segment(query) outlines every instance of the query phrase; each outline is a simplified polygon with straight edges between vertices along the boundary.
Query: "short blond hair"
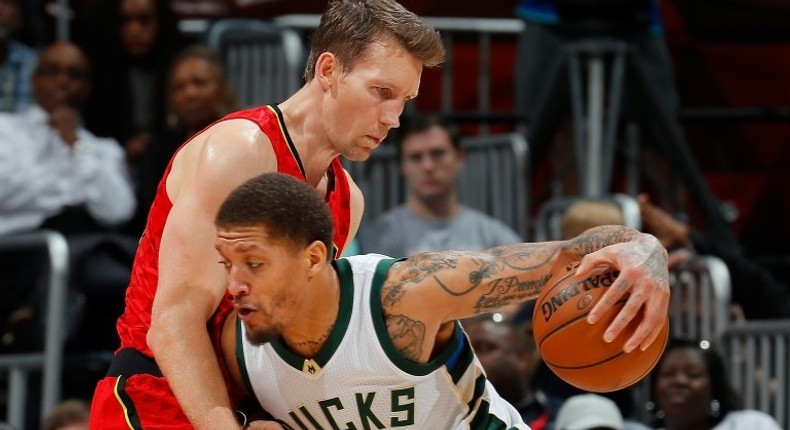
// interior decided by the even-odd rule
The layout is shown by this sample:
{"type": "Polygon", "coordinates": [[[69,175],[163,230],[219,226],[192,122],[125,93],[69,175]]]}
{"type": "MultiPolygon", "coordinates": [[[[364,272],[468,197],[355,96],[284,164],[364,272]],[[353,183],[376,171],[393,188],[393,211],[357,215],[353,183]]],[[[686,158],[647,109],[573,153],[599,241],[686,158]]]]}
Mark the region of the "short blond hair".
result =
{"type": "Polygon", "coordinates": [[[372,43],[389,40],[395,40],[426,67],[438,66],[444,60],[445,50],[438,31],[394,0],[333,0],[322,16],[318,27],[314,33],[304,75],[305,82],[311,81],[315,74],[315,65],[318,58],[323,52],[331,52],[337,57],[346,72],[350,71],[359,60],[363,58],[372,43]]]}
{"type": "Polygon", "coordinates": [[[602,225],[625,225],[625,220],[619,207],[614,203],[606,201],[589,199],[583,199],[572,203],[564,212],[561,219],[561,232],[563,240],[575,237],[590,228],[602,225]]]}

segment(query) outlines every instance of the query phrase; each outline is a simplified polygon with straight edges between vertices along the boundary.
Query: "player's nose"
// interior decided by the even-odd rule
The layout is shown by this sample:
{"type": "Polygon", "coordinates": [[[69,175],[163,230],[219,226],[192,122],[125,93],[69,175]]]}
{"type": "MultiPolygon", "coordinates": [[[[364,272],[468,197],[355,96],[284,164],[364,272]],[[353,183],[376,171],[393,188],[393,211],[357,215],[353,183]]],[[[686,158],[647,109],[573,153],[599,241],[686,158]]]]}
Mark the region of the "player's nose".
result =
{"type": "Polygon", "coordinates": [[[245,296],[249,294],[249,284],[241,280],[237,277],[232,275],[228,277],[228,291],[234,298],[237,297],[245,296]]]}

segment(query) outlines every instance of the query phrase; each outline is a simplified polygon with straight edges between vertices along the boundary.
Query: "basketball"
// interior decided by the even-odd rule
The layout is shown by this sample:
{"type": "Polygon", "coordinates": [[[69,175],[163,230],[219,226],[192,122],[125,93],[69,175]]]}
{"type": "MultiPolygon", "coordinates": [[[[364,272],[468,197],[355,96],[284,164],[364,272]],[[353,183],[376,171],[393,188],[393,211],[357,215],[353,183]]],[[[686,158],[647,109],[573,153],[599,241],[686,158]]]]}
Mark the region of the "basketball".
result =
{"type": "Polygon", "coordinates": [[[635,331],[642,319],[643,309],[611,343],[605,343],[602,336],[625,302],[624,297],[598,321],[591,325],[586,320],[588,313],[618,277],[618,272],[610,270],[583,278],[575,277],[578,262],[570,264],[551,278],[536,300],[533,315],[533,333],[544,362],[557,376],[575,387],[592,392],[609,392],[627,387],[639,381],[649,373],[658,361],[667,343],[669,326],[667,318],[655,341],[644,352],[638,347],[630,353],[623,352],[623,346],[635,331]]]}

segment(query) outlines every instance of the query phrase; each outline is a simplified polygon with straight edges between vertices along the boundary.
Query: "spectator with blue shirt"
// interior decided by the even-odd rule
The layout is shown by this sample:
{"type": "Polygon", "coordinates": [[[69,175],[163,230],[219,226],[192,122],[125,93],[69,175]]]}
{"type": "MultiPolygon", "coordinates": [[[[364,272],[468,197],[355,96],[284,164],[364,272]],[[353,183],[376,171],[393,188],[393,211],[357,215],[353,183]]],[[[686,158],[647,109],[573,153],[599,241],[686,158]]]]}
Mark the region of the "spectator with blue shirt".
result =
{"type": "Polygon", "coordinates": [[[14,35],[20,30],[23,24],[23,18],[18,0],[0,0],[0,112],[15,112],[27,107],[32,101],[32,90],[31,81],[32,73],[38,60],[38,55],[37,51],[14,39],[14,35]]]}

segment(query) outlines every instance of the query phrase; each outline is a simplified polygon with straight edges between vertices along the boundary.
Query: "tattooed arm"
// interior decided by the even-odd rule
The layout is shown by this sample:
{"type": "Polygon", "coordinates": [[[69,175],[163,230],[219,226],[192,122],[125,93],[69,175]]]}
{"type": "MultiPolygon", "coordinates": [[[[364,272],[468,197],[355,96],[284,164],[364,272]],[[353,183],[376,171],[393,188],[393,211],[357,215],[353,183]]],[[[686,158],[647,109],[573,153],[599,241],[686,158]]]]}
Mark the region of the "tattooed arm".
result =
{"type": "Polygon", "coordinates": [[[621,271],[617,280],[590,313],[588,321],[595,322],[624,295],[629,294],[628,300],[605,334],[605,339],[610,340],[617,336],[636,315],[641,306],[645,305],[645,318],[624,348],[629,351],[639,346],[646,348],[654,340],[665,317],[669,299],[667,252],[654,237],[623,226],[602,226],[591,229],[568,241],[518,244],[494,248],[483,252],[443,252],[421,253],[392,267],[387,277],[382,293],[382,303],[389,322],[402,325],[403,332],[416,337],[411,341],[421,348],[418,356],[426,356],[425,350],[432,345],[430,337],[446,322],[497,309],[506,305],[534,299],[556,271],[571,262],[581,260],[577,275],[591,274],[598,266],[609,266],[621,271]]]}

